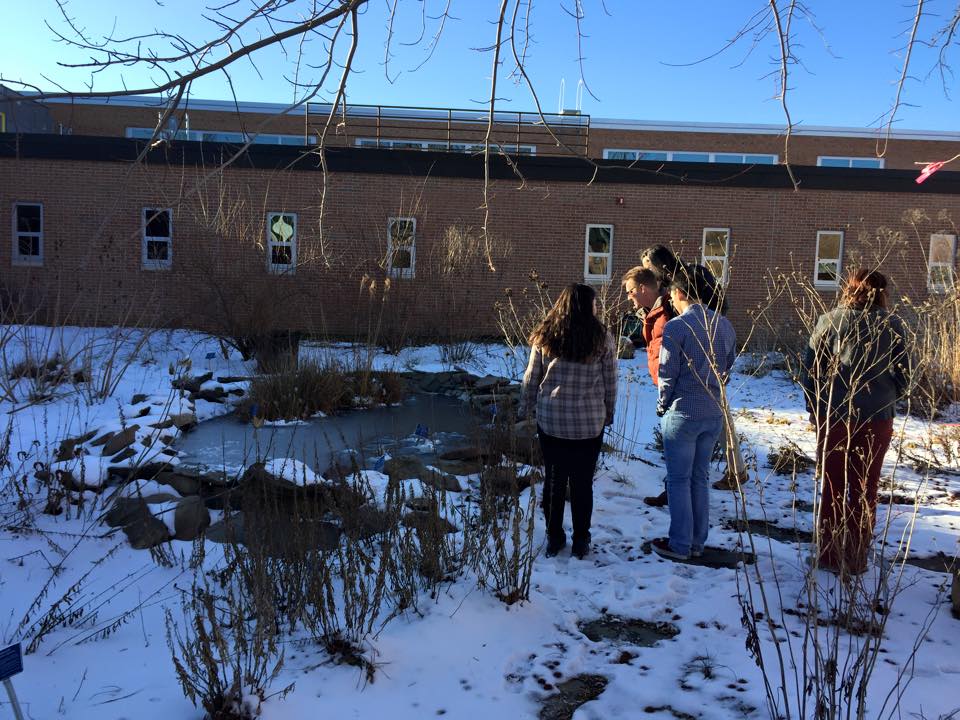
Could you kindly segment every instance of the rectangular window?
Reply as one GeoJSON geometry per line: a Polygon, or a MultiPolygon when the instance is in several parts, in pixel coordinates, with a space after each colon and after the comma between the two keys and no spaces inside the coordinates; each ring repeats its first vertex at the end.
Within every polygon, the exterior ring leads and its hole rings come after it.
{"type": "Polygon", "coordinates": [[[387,268],[387,272],[393,277],[411,279],[415,277],[416,246],[416,219],[411,217],[395,217],[388,219],[387,268]]]}
{"type": "Polygon", "coordinates": [[[657,151],[634,149],[616,149],[608,148],[603,150],[603,158],[608,160],[687,162],[720,163],[753,164],[765,164],[772,165],[777,163],[779,156],[771,154],[763,154],[699,152],[683,151],[657,151]]]}
{"type": "MultiPolygon", "coordinates": [[[[450,142],[432,139],[426,140],[377,139],[373,138],[356,138],[355,147],[390,149],[421,150],[477,154],[484,152],[484,143],[450,142]]],[[[505,153],[532,156],[536,154],[536,146],[532,145],[500,144],[491,141],[490,148],[491,154],[505,153]]]]}
{"type": "Polygon", "coordinates": [[[281,212],[272,212],[267,214],[267,263],[269,272],[278,273],[293,273],[296,265],[297,249],[297,214],[281,212]]]}
{"type": "Polygon", "coordinates": [[[956,236],[949,234],[931,234],[930,239],[928,266],[928,291],[933,292],[946,292],[954,286],[954,268],[956,257],[956,236]]]}
{"type": "Polygon", "coordinates": [[[142,212],[142,268],[148,270],[169,269],[172,265],[172,209],[144,208],[142,212]]]}
{"type": "Polygon", "coordinates": [[[816,286],[835,288],[839,286],[842,263],[844,233],[840,231],[817,231],[817,241],[814,282],[816,286]]]}
{"type": "Polygon", "coordinates": [[[704,228],[703,233],[702,256],[702,264],[706,266],[718,281],[725,284],[727,280],[729,249],[730,232],[729,228],[704,228]]]}
{"type": "Polygon", "coordinates": [[[607,281],[611,280],[612,264],[612,246],[614,229],[612,225],[588,224],[586,228],[585,245],[585,257],[584,276],[586,282],[607,281]]]}
{"type": "Polygon", "coordinates": [[[43,265],[43,206],[39,203],[15,203],[13,207],[13,233],[12,264],[17,265],[43,265]]]}
{"type": "Polygon", "coordinates": [[[823,156],[818,156],[817,161],[817,166],[828,167],[859,168],[876,169],[882,169],[884,166],[884,158],[866,157],[823,156]]]}

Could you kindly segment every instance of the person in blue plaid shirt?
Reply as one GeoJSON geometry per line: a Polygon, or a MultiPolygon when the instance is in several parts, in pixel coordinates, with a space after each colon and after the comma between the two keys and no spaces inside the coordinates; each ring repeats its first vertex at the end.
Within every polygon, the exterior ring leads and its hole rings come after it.
{"type": "Polygon", "coordinates": [[[718,438],[724,427],[724,411],[721,404],[721,390],[736,357],[736,339],[733,327],[724,316],[700,303],[700,288],[695,274],[679,270],[670,284],[670,299],[679,314],[664,325],[660,357],[657,413],[660,417],[667,474],[668,505],[671,517],[669,537],[652,541],[653,550],[666,559],[684,560],[701,556],[709,527],[709,461],[718,438]]]}
{"type": "Polygon", "coordinates": [[[531,353],[524,377],[519,417],[529,417],[534,407],[545,470],[543,504],[547,527],[547,557],[554,556],[567,544],[563,521],[566,492],[569,482],[573,531],[572,555],[582,559],[590,552],[590,530],[593,502],[592,485],[605,427],[612,424],[615,410],[617,383],[616,351],[613,337],[596,316],[596,292],[585,284],[571,284],[566,287],[544,319],[530,336],[531,353]]]}

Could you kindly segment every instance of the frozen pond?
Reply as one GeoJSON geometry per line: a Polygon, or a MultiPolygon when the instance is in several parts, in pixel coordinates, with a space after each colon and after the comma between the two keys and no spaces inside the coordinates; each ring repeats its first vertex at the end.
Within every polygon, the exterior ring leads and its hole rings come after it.
{"type": "Polygon", "coordinates": [[[463,400],[441,395],[414,393],[396,406],[351,411],[344,414],[292,423],[265,423],[260,429],[229,416],[203,422],[176,443],[182,463],[192,466],[234,469],[246,467],[256,461],[274,458],[296,458],[321,474],[329,468],[334,455],[347,448],[360,450],[365,467],[375,468],[383,462],[384,455],[418,454],[427,462],[443,451],[468,445],[478,426],[479,418],[463,400]]]}

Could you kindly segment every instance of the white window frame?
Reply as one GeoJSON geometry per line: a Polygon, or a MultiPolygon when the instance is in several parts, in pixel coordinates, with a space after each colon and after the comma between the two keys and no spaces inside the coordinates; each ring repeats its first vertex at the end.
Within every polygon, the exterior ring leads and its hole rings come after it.
{"type": "Polygon", "coordinates": [[[406,216],[396,216],[394,217],[388,217],[387,228],[387,243],[386,266],[388,274],[392,277],[400,279],[415,279],[416,257],[417,221],[416,217],[406,216]],[[412,223],[412,239],[409,247],[410,257],[410,264],[409,268],[397,268],[393,267],[394,250],[392,228],[394,224],[400,222],[408,222],[412,223]]]}
{"type": "Polygon", "coordinates": [[[22,266],[42,266],[44,258],[44,228],[45,220],[43,202],[15,201],[12,208],[12,264],[22,266]],[[18,226],[18,210],[19,206],[38,206],[40,210],[40,232],[20,232],[18,226]],[[38,256],[30,255],[22,255],[19,250],[19,242],[21,238],[37,238],[39,252],[38,256]]]}
{"type": "Polygon", "coordinates": [[[586,283],[598,283],[609,282],[612,278],[613,253],[615,229],[613,224],[605,223],[592,223],[585,226],[584,243],[584,278],[586,283]],[[598,253],[590,251],[590,231],[594,228],[604,228],[609,230],[609,250],[605,253],[598,253]],[[593,257],[607,257],[607,272],[603,275],[598,275],[590,273],[589,269],[590,265],[590,259],[593,257]]]}
{"type": "Polygon", "coordinates": [[[701,257],[701,263],[709,269],[708,261],[722,261],[723,265],[722,277],[716,278],[720,284],[726,285],[728,277],[729,262],[731,235],[731,231],[729,227],[705,227],[702,234],[701,257]],[[725,247],[726,253],[724,256],[708,256],[705,254],[706,248],[706,238],[708,232],[726,232],[726,243],[725,247]]]}
{"type": "MultiPolygon", "coordinates": [[[[741,152],[721,151],[717,152],[696,150],[664,150],[621,148],[603,148],[603,159],[611,159],[612,153],[636,153],[638,157],[643,153],[661,153],[667,155],[666,160],[649,160],[649,162],[674,162],[674,156],[677,154],[694,153],[708,156],[707,163],[734,164],[738,163],[727,163],[716,160],[717,156],[732,155],[739,155],[743,158],[741,164],[766,164],[746,161],[746,156],[759,156],[771,159],[771,166],[779,163],[779,157],[775,154],[755,152],[741,152]]],[[[620,160],[622,161],[637,161],[635,160],[620,160]]]]}
{"type": "Polygon", "coordinates": [[[271,211],[266,214],[266,259],[268,272],[275,274],[294,274],[297,262],[297,250],[299,226],[297,213],[282,211],[271,211]],[[280,216],[292,217],[294,232],[288,242],[275,242],[271,230],[271,226],[273,219],[280,216]],[[273,247],[285,247],[290,246],[290,264],[273,264],[273,247]]]}
{"type": "Polygon", "coordinates": [[[826,167],[843,167],[841,166],[825,166],[822,161],[829,160],[841,160],[847,162],[846,168],[853,168],[853,162],[856,160],[862,160],[879,161],[879,168],[854,168],[857,169],[884,169],[885,165],[885,158],[870,157],[864,156],[817,156],[817,166],[826,167]]]}
{"type": "Polygon", "coordinates": [[[927,271],[927,287],[929,292],[934,293],[943,293],[949,291],[953,286],[956,280],[955,275],[955,268],[957,248],[957,235],[946,233],[934,233],[930,235],[930,243],[928,248],[927,271]],[[945,238],[949,238],[950,244],[950,262],[933,262],[933,248],[934,242],[941,240],[945,238]],[[948,268],[950,277],[949,284],[937,283],[933,282],[933,268],[948,268]]]}
{"type": "Polygon", "coordinates": [[[843,263],[845,236],[844,231],[836,230],[818,230],[817,235],[815,260],[813,272],[813,280],[815,287],[822,288],[838,288],[839,286],[843,263]],[[832,258],[821,259],[820,252],[820,241],[823,235],[840,235],[839,255],[835,260],[832,258]],[[825,281],[819,279],[819,270],[821,262],[835,262],[836,266],[836,275],[837,279],[834,281],[825,281]]]}
{"type": "Polygon", "coordinates": [[[143,270],[169,270],[172,266],[173,244],[173,213],[171,208],[157,207],[142,207],[141,212],[141,261],[143,270]],[[169,236],[147,236],[147,214],[149,210],[158,213],[167,213],[169,236]],[[167,258],[163,260],[152,259],[148,258],[148,242],[167,242],[167,258]]]}

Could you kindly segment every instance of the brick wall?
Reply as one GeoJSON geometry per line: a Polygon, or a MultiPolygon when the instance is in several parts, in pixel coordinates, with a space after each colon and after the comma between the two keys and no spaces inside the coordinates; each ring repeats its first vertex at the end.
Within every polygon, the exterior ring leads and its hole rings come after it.
{"type": "MultiPolygon", "coordinates": [[[[466,328],[481,336],[498,334],[494,305],[509,288],[522,305],[532,269],[554,291],[562,284],[583,279],[585,228],[587,223],[612,223],[614,290],[621,274],[636,262],[643,247],[663,241],[687,259],[699,258],[703,227],[725,227],[731,230],[729,298],[732,318],[742,339],[751,331],[750,311],[765,303],[769,275],[792,269],[812,278],[817,230],[844,230],[846,264],[860,256],[872,266],[877,256],[899,292],[921,299],[926,296],[925,254],[931,232],[956,232],[950,219],[960,216],[960,195],[703,187],[605,183],[496,181],[491,188],[489,228],[496,272],[490,271],[481,253],[448,274],[439,271],[451,227],[467,238],[478,238],[484,221],[482,183],[474,179],[344,173],[331,174],[321,226],[322,175],[315,172],[201,168],[86,161],[4,159],[0,161],[0,228],[10,228],[13,201],[44,203],[45,260],[41,269],[11,265],[12,237],[0,244],[0,281],[7,293],[45,311],[47,320],[80,324],[142,324],[212,328],[225,313],[327,335],[370,335],[397,332],[443,337],[466,328]],[[417,217],[416,278],[393,281],[383,301],[387,218],[395,215],[417,217]],[[271,210],[297,213],[299,266],[293,276],[273,276],[266,271],[265,214],[271,210]],[[172,270],[154,271],[142,269],[140,216],[144,207],[174,207],[172,270]],[[363,277],[377,281],[373,292],[360,284],[363,277]]],[[[796,314],[787,298],[780,300],[769,317],[776,328],[789,328],[796,314]]]]}
{"type": "MultiPolygon", "coordinates": [[[[561,134],[564,141],[580,151],[587,145],[589,157],[601,158],[605,148],[631,148],[653,150],[752,153],[774,154],[784,160],[784,142],[781,136],[763,134],[620,130],[594,126],[589,129],[589,141],[578,137],[573,129],[565,128],[561,134]]],[[[127,127],[153,127],[157,121],[157,110],[144,107],[116,105],[105,106],[50,103],[55,128],[58,123],[78,135],[124,136],[127,127]]],[[[188,109],[191,130],[206,130],[260,132],[297,135],[320,135],[326,117],[314,114],[306,118],[301,110],[282,115],[188,109]]],[[[329,145],[352,144],[359,137],[396,138],[418,140],[447,139],[446,122],[405,122],[401,120],[386,120],[379,126],[374,118],[349,118],[345,124],[339,124],[326,140],[329,145]]],[[[790,142],[790,161],[798,165],[816,165],[818,156],[876,157],[883,147],[874,139],[852,137],[793,135],[790,142]]],[[[915,163],[953,157],[956,143],[944,141],[908,140],[892,138],[884,151],[885,169],[917,169],[915,163]]],[[[520,143],[536,145],[539,153],[558,153],[552,138],[532,127],[525,127],[519,137],[520,143]]],[[[482,142],[486,129],[481,125],[453,124],[451,137],[462,142],[482,142]]],[[[498,126],[493,140],[508,144],[517,142],[518,134],[514,126],[498,126]]]]}

